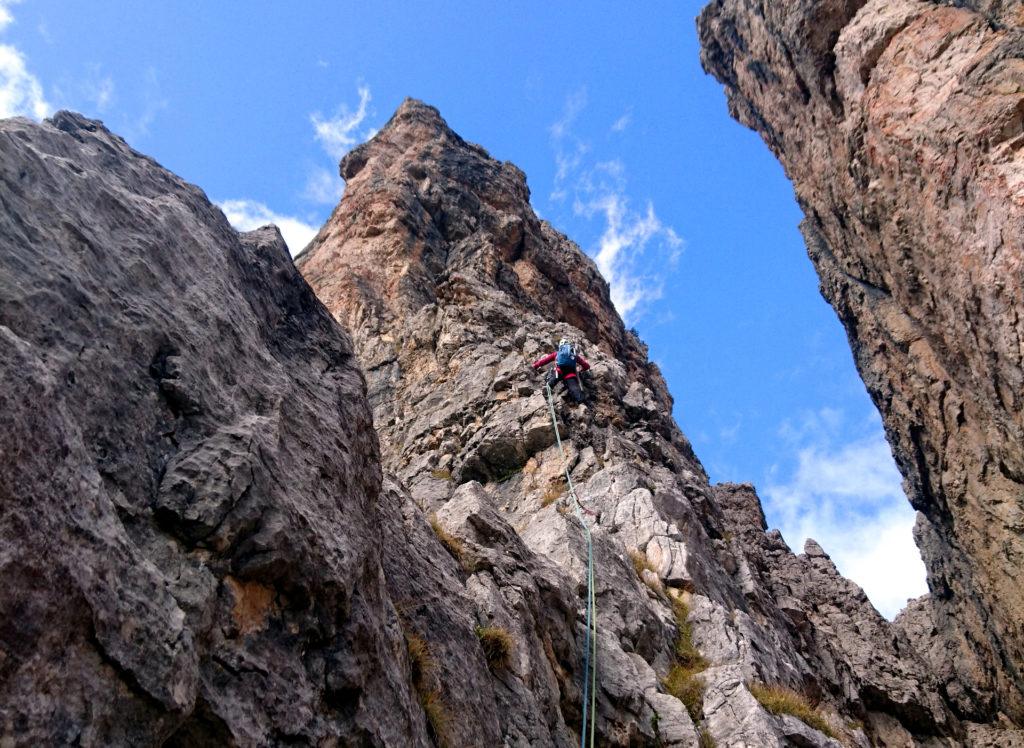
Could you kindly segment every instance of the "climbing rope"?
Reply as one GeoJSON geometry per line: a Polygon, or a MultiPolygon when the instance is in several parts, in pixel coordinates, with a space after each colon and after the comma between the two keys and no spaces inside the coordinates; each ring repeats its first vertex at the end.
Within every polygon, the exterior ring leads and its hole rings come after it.
{"type": "Polygon", "coordinates": [[[576,493],[569,469],[558,427],[551,385],[546,381],[545,386],[549,409],[568,488],[568,494],[572,499],[575,513],[583,528],[587,546],[587,597],[586,630],[583,676],[583,715],[580,746],[586,748],[589,716],[589,747],[593,748],[595,744],[596,704],[597,641],[596,600],[594,588],[594,571],[592,539],[590,529],[584,517],[584,513],[595,516],[593,512],[582,505],[576,493]]]}

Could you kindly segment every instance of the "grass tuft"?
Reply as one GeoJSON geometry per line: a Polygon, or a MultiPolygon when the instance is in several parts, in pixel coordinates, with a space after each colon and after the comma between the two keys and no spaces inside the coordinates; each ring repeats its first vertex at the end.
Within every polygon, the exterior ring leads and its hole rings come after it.
{"type": "Polygon", "coordinates": [[[447,532],[441,524],[436,515],[432,514],[429,519],[430,525],[440,542],[453,557],[465,568],[467,564],[465,551],[462,542],[456,537],[447,532]]]}
{"type": "Polygon", "coordinates": [[[688,621],[689,607],[684,601],[673,598],[672,605],[678,633],[674,644],[675,662],[662,682],[666,692],[678,699],[683,703],[694,722],[702,718],[703,711],[703,701],[706,683],[698,674],[708,667],[709,663],[698,651],[692,641],[692,628],[688,621]]]}
{"type": "Polygon", "coordinates": [[[558,500],[561,496],[564,490],[564,480],[560,478],[550,481],[541,498],[541,503],[542,507],[546,507],[558,500]]]}
{"type": "Polygon", "coordinates": [[[419,691],[419,700],[429,726],[431,735],[436,745],[442,748],[450,748],[453,744],[450,738],[451,717],[438,689],[419,691]]]}
{"type": "Polygon", "coordinates": [[[434,742],[442,748],[447,748],[453,744],[450,738],[451,719],[438,687],[434,686],[434,662],[426,642],[414,633],[406,632],[405,636],[411,667],[413,685],[427,721],[434,742]]]}
{"type": "Polygon", "coordinates": [[[660,577],[658,577],[657,569],[650,562],[644,552],[637,549],[632,549],[628,553],[634,569],[639,580],[650,588],[655,594],[659,595],[663,594],[660,577]],[[650,577],[645,577],[643,573],[645,570],[650,571],[655,577],[657,581],[653,581],[650,577]]]}
{"type": "Polygon", "coordinates": [[[406,633],[405,637],[412,671],[413,683],[425,682],[432,673],[434,665],[426,642],[420,637],[413,633],[406,633]]]}
{"type": "Polygon", "coordinates": [[[699,741],[698,744],[699,748],[717,748],[717,744],[714,738],[705,726],[698,729],[698,737],[699,741]]]}
{"type": "Polygon", "coordinates": [[[701,655],[692,642],[692,628],[688,620],[689,612],[689,607],[684,601],[673,598],[672,605],[678,632],[675,644],[675,653],[678,664],[686,668],[701,671],[705,670],[709,664],[705,658],[701,655]]]}
{"type": "Polygon", "coordinates": [[[838,739],[837,734],[821,710],[813,705],[808,698],[797,692],[780,685],[769,685],[761,683],[751,683],[747,685],[751,693],[764,708],[775,715],[788,714],[799,719],[809,726],[831,738],[838,739]]]}
{"type": "Polygon", "coordinates": [[[514,640],[508,631],[499,627],[487,627],[477,626],[475,631],[479,639],[487,661],[490,668],[495,671],[507,668],[510,663],[514,644],[514,640]]]}
{"type": "Polygon", "coordinates": [[[656,570],[647,558],[646,554],[638,549],[631,549],[628,553],[634,569],[638,577],[642,578],[644,570],[649,570],[656,573],[656,570]]]}
{"type": "Polygon", "coordinates": [[[696,722],[702,718],[703,710],[703,700],[706,687],[705,681],[697,674],[701,671],[688,668],[675,664],[670,668],[669,672],[662,681],[667,693],[681,701],[686,708],[692,720],[696,722]]]}

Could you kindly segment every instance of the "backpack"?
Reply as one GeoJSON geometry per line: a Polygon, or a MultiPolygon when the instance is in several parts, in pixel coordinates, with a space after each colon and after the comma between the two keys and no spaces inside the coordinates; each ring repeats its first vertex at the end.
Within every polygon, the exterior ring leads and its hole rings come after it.
{"type": "Polygon", "coordinates": [[[564,369],[575,370],[576,364],[576,353],[571,344],[567,344],[559,346],[555,360],[556,366],[560,369],[564,369]]]}

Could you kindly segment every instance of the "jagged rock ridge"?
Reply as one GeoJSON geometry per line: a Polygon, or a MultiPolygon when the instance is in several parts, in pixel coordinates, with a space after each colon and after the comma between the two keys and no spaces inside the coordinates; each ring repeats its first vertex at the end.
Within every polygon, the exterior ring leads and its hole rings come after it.
{"type": "Polygon", "coordinates": [[[1004,714],[1024,726],[1024,593],[1020,581],[1024,552],[1024,430],[1021,311],[1024,307],[1024,7],[1018,2],[887,0],[791,0],[766,4],[752,0],[714,0],[698,19],[705,68],[725,84],[732,116],[759,132],[786,169],[806,217],[801,227],[824,294],[846,328],[860,372],[881,414],[911,501],[920,514],[915,534],[927,567],[931,595],[912,605],[899,621],[940,677],[944,693],[960,716],[988,721],[1004,714]]]}
{"type": "MultiPolygon", "coordinates": [[[[533,745],[568,745],[579,719],[579,653],[582,648],[585,553],[580,526],[559,504],[561,468],[540,381],[529,373],[528,363],[564,334],[577,339],[594,366],[589,407],[578,411],[559,405],[574,483],[595,512],[601,671],[598,730],[605,744],[691,744],[698,738],[690,717],[659,683],[673,663],[673,644],[679,633],[671,614],[672,599],[688,601],[693,640],[710,663],[698,726],[724,745],[833,745],[833,741],[792,717],[776,718],[761,708],[746,686],[755,680],[783,684],[812,694],[832,711],[837,733],[848,742],[917,739],[952,745],[963,732],[939,697],[924,661],[914,654],[906,636],[880,617],[857,587],[842,579],[817,545],[794,557],[778,534],[766,534],[758,500],[749,487],[713,487],[671,416],[671,398],[641,342],[626,331],[610,303],[607,286],[586,254],[533,213],[523,174],[452,133],[435,109],[409,99],[374,138],[342,159],[347,188],[339,207],[296,263],[328,307],[350,330],[367,378],[386,471],[410,492],[395,497],[406,516],[435,513],[444,530],[465,543],[467,557],[446,585],[480,624],[506,626],[523,649],[493,689],[500,704],[558,704],[559,718],[524,729],[522,711],[488,708],[489,720],[456,725],[456,742],[484,743],[489,735],[529,735],[533,745]],[[496,570],[491,538],[521,538],[515,556],[549,569],[555,615],[546,622],[524,615],[516,576],[496,570]],[[538,638],[561,645],[556,657],[540,656],[538,638]],[[632,550],[648,568],[640,584],[628,555],[632,550]]],[[[451,615],[436,620],[444,602],[409,613],[405,623],[449,660],[451,615]]],[[[388,578],[407,584],[411,569],[402,561],[388,578]]],[[[467,709],[459,686],[450,697],[454,714],[467,709]]]]}
{"type": "Polygon", "coordinates": [[[334,314],[349,325],[369,387],[356,369],[352,343],[299,276],[273,227],[238,236],[205,197],[92,121],[64,112],[42,125],[18,119],[0,122],[0,340],[1,568],[0,742],[17,744],[138,745],[576,745],[580,721],[585,551],[580,524],[565,509],[558,454],[539,383],[525,364],[563,333],[578,338],[595,367],[587,409],[557,408],[575,482],[593,512],[599,621],[598,735],[601,745],[699,745],[701,731],[722,745],[835,746],[837,741],[793,716],[770,714],[750,692],[754,681],[790,686],[817,698],[831,730],[846,744],[982,744],[989,737],[953,718],[907,634],[885,621],[812,542],[797,556],[767,527],[751,486],[712,486],[674,421],[663,380],[611,307],[605,283],[580,249],[532,214],[523,174],[456,136],[431,107],[409,100],[377,136],[342,161],[347,194],[300,263],[334,314]],[[686,650],[707,662],[687,707],[661,681],[686,650]],[[490,656],[481,638],[487,628],[508,634],[505,657],[490,656]]]}

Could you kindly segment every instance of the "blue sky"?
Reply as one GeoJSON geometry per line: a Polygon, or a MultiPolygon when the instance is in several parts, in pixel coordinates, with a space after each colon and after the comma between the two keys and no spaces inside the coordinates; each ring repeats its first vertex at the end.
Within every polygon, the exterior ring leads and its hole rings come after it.
{"type": "Polygon", "coordinates": [[[782,170],[757,136],[729,119],[723,92],[700,68],[694,20],[699,2],[591,3],[574,10],[551,3],[400,3],[308,2],[299,11],[271,3],[77,3],[0,0],[0,115],[45,116],[60,107],[100,118],[134,146],[205,190],[240,228],[275,220],[296,252],[322,223],[344,188],[336,173],[339,156],[383,124],[406,95],[436,105],[457,132],[527,172],[534,208],[596,258],[628,323],[638,329],[669,381],[677,418],[714,480],[751,481],[759,488],[769,520],[797,551],[808,534],[818,539],[844,572],[861,584],[880,610],[891,617],[908,598],[925,592],[924,571],[910,535],[913,521],[878,418],[856,373],[843,330],[820,294],[797,227],[801,216],[782,170]]]}

